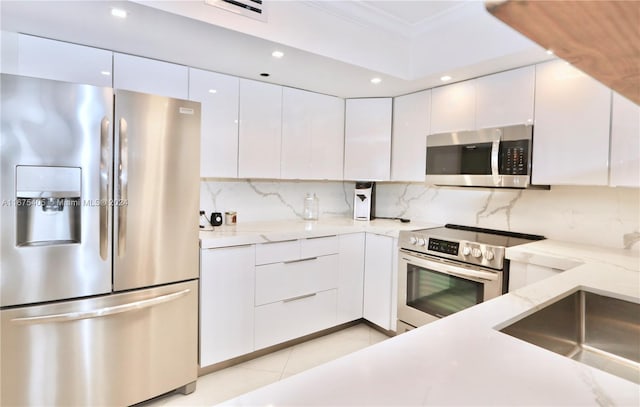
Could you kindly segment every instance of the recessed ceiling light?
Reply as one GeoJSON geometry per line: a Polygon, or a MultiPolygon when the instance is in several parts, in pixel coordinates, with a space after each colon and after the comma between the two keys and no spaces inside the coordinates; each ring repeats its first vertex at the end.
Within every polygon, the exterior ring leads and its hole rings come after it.
{"type": "Polygon", "coordinates": [[[376,77],[371,79],[371,83],[376,84],[378,84],[382,82],[382,79],[378,77],[376,77]]]}
{"type": "Polygon", "coordinates": [[[546,53],[549,55],[554,55],[554,54],[553,50],[549,49],[550,50],[546,50],[546,53]]]}
{"type": "Polygon", "coordinates": [[[217,90],[215,89],[209,89],[208,92],[212,94],[218,93],[217,92],[217,90]]]}
{"type": "Polygon", "coordinates": [[[116,8],[112,8],[111,11],[111,15],[115,17],[122,18],[126,18],[128,13],[127,12],[127,11],[122,9],[116,8]]]}
{"type": "Polygon", "coordinates": [[[272,51],[272,56],[276,58],[282,58],[284,55],[285,54],[281,51],[274,51],[273,53],[272,51]]]}
{"type": "Polygon", "coordinates": [[[440,80],[444,82],[448,81],[452,79],[452,77],[448,75],[447,75],[440,77],[440,80]]]}
{"type": "Polygon", "coordinates": [[[110,76],[111,74],[111,72],[109,71],[101,71],[100,73],[105,76],[110,76]]]}

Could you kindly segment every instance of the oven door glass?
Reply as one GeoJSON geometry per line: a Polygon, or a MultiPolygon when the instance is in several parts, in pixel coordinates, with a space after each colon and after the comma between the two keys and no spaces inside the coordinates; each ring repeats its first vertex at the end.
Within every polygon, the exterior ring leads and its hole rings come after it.
{"type": "Polygon", "coordinates": [[[482,302],[484,294],[484,284],[482,283],[431,270],[411,264],[407,264],[407,306],[412,307],[428,314],[440,317],[444,317],[482,302]]]}

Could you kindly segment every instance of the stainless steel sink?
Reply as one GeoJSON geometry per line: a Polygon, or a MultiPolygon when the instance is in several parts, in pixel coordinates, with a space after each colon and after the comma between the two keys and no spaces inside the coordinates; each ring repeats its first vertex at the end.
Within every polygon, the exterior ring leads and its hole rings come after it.
{"type": "Polygon", "coordinates": [[[640,384],[640,304],[583,291],[577,291],[518,321],[500,330],[502,332],[554,352],[636,383],[640,384]]]}

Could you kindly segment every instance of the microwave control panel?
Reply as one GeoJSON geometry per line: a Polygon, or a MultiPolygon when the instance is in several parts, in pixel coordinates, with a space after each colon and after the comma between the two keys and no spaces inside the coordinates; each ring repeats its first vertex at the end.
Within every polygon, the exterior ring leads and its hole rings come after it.
{"type": "Polygon", "coordinates": [[[507,175],[528,175],[529,159],[529,140],[516,140],[514,141],[502,141],[500,148],[500,174],[507,175]]]}

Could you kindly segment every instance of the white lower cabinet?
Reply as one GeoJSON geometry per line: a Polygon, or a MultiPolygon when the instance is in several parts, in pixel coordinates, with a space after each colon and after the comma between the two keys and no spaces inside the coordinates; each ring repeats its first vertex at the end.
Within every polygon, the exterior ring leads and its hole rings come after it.
{"type": "Polygon", "coordinates": [[[395,330],[397,319],[397,253],[397,239],[390,237],[366,233],[364,285],[364,304],[363,315],[365,319],[387,330],[395,330]]]}
{"type": "Polygon", "coordinates": [[[337,288],[325,291],[314,293],[261,306],[255,307],[255,349],[257,350],[293,339],[334,326],[336,319],[337,288]]]}
{"type": "Polygon", "coordinates": [[[539,281],[556,275],[564,271],[564,270],[533,264],[514,261],[511,261],[509,267],[509,292],[539,281]]]}
{"type": "Polygon", "coordinates": [[[363,317],[363,296],[365,249],[365,233],[353,233],[339,236],[339,262],[338,283],[337,324],[345,323],[359,319],[363,317]]]}
{"type": "Polygon", "coordinates": [[[336,325],[337,300],[339,265],[339,237],[329,236],[261,244],[257,245],[256,252],[255,333],[255,350],[261,349],[331,327],[336,325]]]}
{"type": "Polygon", "coordinates": [[[254,351],[254,306],[255,246],[245,246],[201,250],[200,307],[200,366],[203,367],[254,351]]]}
{"type": "Polygon", "coordinates": [[[316,257],[288,262],[256,266],[256,285],[255,302],[256,306],[262,305],[283,300],[285,301],[312,293],[337,288],[338,280],[338,254],[316,257]]]}

